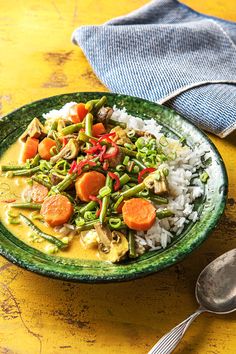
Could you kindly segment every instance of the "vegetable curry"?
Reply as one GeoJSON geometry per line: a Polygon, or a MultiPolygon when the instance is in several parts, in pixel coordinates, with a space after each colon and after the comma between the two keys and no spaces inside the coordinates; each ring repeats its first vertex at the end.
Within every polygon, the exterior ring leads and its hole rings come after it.
{"type": "Polygon", "coordinates": [[[5,226],[15,235],[28,244],[48,254],[56,254],[64,257],[98,259],[111,262],[119,262],[126,258],[134,258],[138,256],[135,243],[134,232],[147,231],[159,219],[172,216],[172,211],[167,209],[158,211],[158,204],[168,204],[168,169],[159,168],[162,162],[172,158],[164,153],[162,149],[166,142],[164,134],[159,142],[150,133],[126,128],[125,124],[116,122],[112,118],[113,108],[106,106],[106,96],[100,99],[72,104],[67,118],[51,118],[42,123],[38,118],[34,118],[20,138],[5,152],[0,161],[1,169],[0,184],[0,217],[5,226]]]}

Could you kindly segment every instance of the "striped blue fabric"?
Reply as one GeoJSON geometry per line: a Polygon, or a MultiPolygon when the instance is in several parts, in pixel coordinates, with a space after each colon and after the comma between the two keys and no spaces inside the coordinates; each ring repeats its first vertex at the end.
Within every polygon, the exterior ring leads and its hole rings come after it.
{"type": "Polygon", "coordinates": [[[200,14],[175,0],[155,0],[138,10],[128,15],[114,19],[100,26],[83,26],[74,31],[72,39],[74,43],[80,45],[96,74],[107,87],[112,91],[148,99],[171,107],[201,128],[223,137],[226,136],[236,128],[236,23],[231,22],[200,14]]]}

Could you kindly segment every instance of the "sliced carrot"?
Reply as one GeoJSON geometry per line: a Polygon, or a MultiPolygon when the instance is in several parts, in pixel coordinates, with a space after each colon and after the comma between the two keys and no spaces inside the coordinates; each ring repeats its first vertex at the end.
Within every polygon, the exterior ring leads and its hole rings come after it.
{"type": "Polygon", "coordinates": [[[35,157],[38,151],[39,140],[35,138],[28,137],[24,145],[22,153],[22,158],[21,158],[23,162],[26,162],[27,159],[31,159],[31,158],[35,157]]]}
{"type": "Polygon", "coordinates": [[[39,154],[42,159],[49,160],[53,156],[50,153],[51,148],[55,146],[56,146],[56,142],[52,139],[46,137],[39,143],[38,150],[39,154]]]}
{"type": "Polygon", "coordinates": [[[105,185],[105,180],[106,180],[105,176],[101,173],[96,171],[90,171],[84,173],[78,177],[75,183],[76,195],[83,201],[90,201],[90,200],[89,196],[93,195],[96,196],[101,188],[105,185]]]}
{"type": "Polygon", "coordinates": [[[132,198],[132,199],[125,201],[125,203],[123,207],[122,208],[122,212],[125,224],[131,229],[145,231],[151,228],[151,227],[154,223],[156,218],[156,211],[153,205],[148,201],[144,199],[140,198],[132,198]]]}
{"type": "Polygon", "coordinates": [[[43,203],[43,202],[47,196],[48,192],[48,188],[40,184],[36,183],[30,188],[30,195],[33,202],[38,203],[43,203]]]}
{"type": "Polygon", "coordinates": [[[42,205],[40,212],[44,219],[49,225],[54,227],[55,226],[61,225],[69,221],[69,220],[73,213],[73,207],[71,203],[67,197],[63,195],[57,194],[59,195],[53,195],[45,199],[42,205]]]}
{"type": "Polygon", "coordinates": [[[107,132],[106,131],[106,130],[103,124],[104,123],[97,123],[93,125],[92,128],[92,135],[95,137],[99,137],[99,135],[101,135],[107,132]]]}
{"type": "Polygon", "coordinates": [[[77,109],[72,113],[74,114],[71,114],[71,119],[73,123],[77,123],[82,122],[88,112],[89,111],[85,109],[85,105],[84,103],[80,103],[77,105],[77,109]]]}

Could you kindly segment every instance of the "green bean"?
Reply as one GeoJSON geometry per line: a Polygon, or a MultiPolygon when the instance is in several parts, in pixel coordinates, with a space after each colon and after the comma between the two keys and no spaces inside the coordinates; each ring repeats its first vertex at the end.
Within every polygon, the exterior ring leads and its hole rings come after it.
{"type": "Polygon", "coordinates": [[[99,99],[94,99],[96,100],[91,100],[87,102],[86,101],[85,108],[86,110],[90,112],[93,108],[95,104],[99,102],[99,99]]]}
{"type": "Polygon", "coordinates": [[[156,195],[157,196],[153,196],[151,195],[149,199],[156,204],[162,205],[163,204],[168,204],[168,199],[163,197],[160,197],[156,195]]]}
{"type": "Polygon", "coordinates": [[[51,183],[47,182],[42,178],[41,178],[38,176],[32,176],[32,180],[42,185],[43,185],[49,189],[51,189],[52,185],[51,183]]]}
{"type": "Polygon", "coordinates": [[[16,171],[25,170],[27,168],[26,165],[19,166],[17,165],[12,165],[6,166],[8,165],[3,165],[1,166],[1,170],[2,172],[9,171],[16,171]]]}
{"type": "MultiPolygon", "coordinates": [[[[102,200],[102,205],[100,214],[99,219],[101,224],[103,224],[105,221],[110,200],[110,195],[106,195],[102,200]]],[[[106,181],[105,186],[109,187],[112,191],[112,180],[110,176],[108,174],[106,177],[106,181]]]]}
{"type": "Polygon", "coordinates": [[[35,167],[38,166],[41,158],[39,154],[37,154],[32,160],[32,161],[30,165],[31,167],[35,167]]]}
{"type": "Polygon", "coordinates": [[[175,215],[174,214],[171,210],[165,209],[164,210],[160,210],[156,211],[156,216],[159,218],[157,219],[162,219],[168,217],[175,215]]]}
{"type": "Polygon", "coordinates": [[[114,205],[113,209],[114,207],[114,210],[118,210],[117,209],[124,199],[124,198],[122,195],[121,198],[120,196],[114,205]]]}
{"type": "Polygon", "coordinates": [[[134,234],[133,230],[129,230],[128,236],[129,250],[129,257],[132,258],[136,258],[137,256],[135,246],[135,241],[134,234]]]}
{"type": "Polygon", "coordinates": [[[124,199],[130,198],[142,191],[144,188],[145,190],[145,184],[143,183],[141,183],[121,193],[120,195],[123,196],[124,199]]]}
{"type": "MultiPolygon", "coordinates": [[[[92,131],[93,119],[93,115],[90,113],[88,113],[85,118],[85,133],[90,136],[92,136],[92,131]]],[[[86,145],[87,149],[88,148],[92,145],[91,144],[87,142],[86,145]]]]}
{"type": "Polygon", "coordinates": [[[133,160],[137,166],[138,166],[142,169],[145,169],[146,167],[144,164],[137,159],[133,159],[133,160]]]}
{"type": "Polygon", "coordinates": [[[41,204],[27,202],[23,202],[21,203],[11,203],[11,205],[10,206],[14,208],[30,209],[35,210],[40,210],[41,208],[41,204]]]}
{"type": "Polygon", "coordinates": [[[97,219],[92,221],[82,224],[84,225],[78,226],[76,228],[77,231],[81,231],[93,229],[94,225],[99,221],[97,219]]]}
{"type": "Polygon", "coordinates": [[[97,202],[93,201],[91,201],[88,203],[83,207],[79,210],[79,213],[83,215],[86,211],[90,211],[94,210],[97,206],[97,202]]]}
{"type": "Polygon", "coordinates": [[[96,103],[95,104],[93,108],[94,112],[98,112],[99,109],[104,106],[104,105],[107,101],[107,97],[106,96],[102,96],[100,100],[96,103]]]}
{"type": "Polygon", "coordinates": [[[120,178],[120,185],[122,186],[129,182],[131,178],[128,174],[124,173],[126,174],[123,174],[120,178]]]}
{"type": "Polygon", "coordinates": [[[23,170],[15,171],[11,174],[14,176],[30,176],[35,173],[39,171],[40,169],[40,167],[38,166],[27,170],[23,170]]]}
{"type": "Polygon", "coordinates": [[[119,122],[112,119],[109,119],[108,123],[114,126],[119,126],[124,129],[127,127],[126,123],[119,122]]]}
{"type": "Polygon", "coordinates": [[[79,131],[80,129],[84,127],[84,124],[82,123],[76,123],[78,124],[73,124],[66,127],[61,130],[61,133],[63,136],[72,134],[79,131]]]}
{"type": "Polygon", "coordinates": [[[68,174],[64,179],[55,186],[52,187],[50,191],[52,192],[59,193],[65,190],[73,183],[76,178],[76,173],[71,173],[73,174],[68,174]]]}
{"type": "Polygon", "coordinates": [[[125,155],[132,157],[136,157],[137,153],[137,151],[133,151],[125,148],[121,146],[119,146],[120,151],[125,155]]]}
{"type": "Polygon", "coordinates": [[[62,241],[51,235],[47,234],[42,231],[33,223],[25,216],[22,214],[20,214],[20,216],[23,222],[32,229],[35,233],[49,242],[56,245],[59,249],[66,247],[66,244],[62,242],[62,241]]]}

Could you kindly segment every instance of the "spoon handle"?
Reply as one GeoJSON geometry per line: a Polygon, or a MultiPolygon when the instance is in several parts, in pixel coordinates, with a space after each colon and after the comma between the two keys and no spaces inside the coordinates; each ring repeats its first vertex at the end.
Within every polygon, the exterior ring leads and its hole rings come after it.
{"type": "Polygon", "coordinates": [[[204,309],[200,308],[194,313],[185,320],[175,327],[158,341],[149,352],[148,354],[170,354],[176,347],[182,338],[185,332],[193,320],[200,314],[205,311],[204,309]]]}

